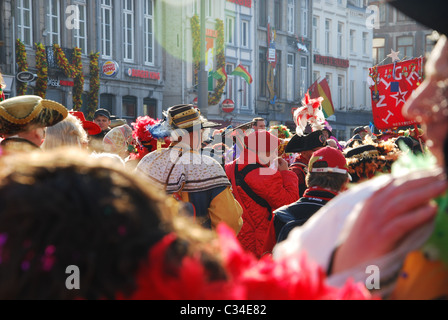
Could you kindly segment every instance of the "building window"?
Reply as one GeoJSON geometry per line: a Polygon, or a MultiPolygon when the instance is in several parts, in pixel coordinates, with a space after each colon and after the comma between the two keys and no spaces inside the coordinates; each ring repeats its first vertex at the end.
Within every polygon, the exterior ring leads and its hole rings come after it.
{"type": "MultiPolygon", "coordinates": [[[[245,80],[241,78],[240,80],[241,86],[241,109],[248,110],[249,108],[249,88],[248,84],[245,80]]],[[[250,74],[250,70],[249,66],[242,66],[247,70],[250,74]]]]}
{"type": "Polygon", "coordinates": [[[307,57],[302,57],[304,56],[300,57],[300,96],[304,98],[305,94],[309,87],[308,82],[308,61],[307,57]]]}
{"type": "Polygon", "coordinates": [[[287,100],[290,101],[294,101],[295,95],[294,96],[295,90],[294,77],[295,71],[294,73],[295,67],[295,55],[293,54],[288,53],[287,60],[287,81],[286,85],[287,95],[287,100]]]}
{"type": "Polygon", "coordinates": [[[354,30],[350,30],[350,40],[349,44],[350,48],[350,52],[353,53],[355,52],[355,45],[356,35],[356,31],[354,30]]]}
{"type": "Polygon", "coordinates": [[[259,95],[262,97],[266,97],[267,85],[267,64],[268,66],[267,57],[267,49],[265,48],[260,48],[259,51],[259,70],[258,68],[259,73],[258,77],[259,81],[259,95]]]}
{"type": "Polygon", "coordinates": [[[328,73],[326,75],[326,79],[329,87],[331,90],[332,80],[332,74],[328,73]]]}
{"type": "Polygon", "coordinates": [[[60,8],[60,4],[59,0],[50,0],[48,1],[47,12],[48,25],[46,26],[47,32],[48,30],[47,36],[51,45],[54,44],[60,44],[60,8]]]}
{"type": "Polygon", "coordinates": [[[326,54],[330,54],[331,36],[330,25],[331,27],[331,20],[327,19],[326,18],[325,25],[325,50],[326,54]]]}
{"type": "Polygon", "coordinates": [[[302,18],[301,28],[302,36],[307,37],[308,35],[308,0],[301,0],[301,4],[302,18]]]}
{"type": "Polygon", "coordinates": [[[249,46],[249,22],[247,21],[242,21],[241,26],[241,46],[245,48],[248,48],[249,46]]]}
{"type": "Polygon", "coordinates": [[[368,33],[364,32],[363,31],[362,38],[363,54],[366,55],[368,54],[369,47],[368,44],[368,33]]]}
{"type": "Polygon", "coordinates": [[[234,89],[235,77],[232,75],[230,75],[233,71],[235,67],[235,65],[233,64],[227,64],[226,67],[226,73],[228,74],[226,90],[226,98],[235,101],[234,98],[234,89]]]}
{"type": "Polygon", "coordinates": [[[212,0],[207,0],[206,3],[206,16],[208,17],[212,17],[212,11],[213,7],[212,4],[212,0]]]}
{"type": "Polygon", "coordinates": [[[337,33],[338,31],[337,40],[337,54],[338,56],[342,56],[343,40],[343,23],[339,22],[338,21],[338,26],[337,33]]]}
{"type": "Polygon", "coordinates": [[[114,114],[114,110],[113,106],[114,102],[114,95],[110,94],[101,94],[100,97],[100,107],[106,109],[112,114],[114,114]]]}
{"type": "Polygon", "coordinates": [[[101,40],[102,45],[101,50],[103,58],[112,58],[112,47],[113,31],[112,27],[113,19],[113,13],[112,0],[101,0],[101,17],[102,21],[101,32],[102,35],[101,40]]]}
{"type": "Polygon", "coordinates": [[[137,98],[133,96],[124,96],[122,100],[122,117],[130,122],[135,121],[135,120],[137,116],[137,98]]]}
{"type": "Polygon", "coordinates": [[[338,75],[338,106],[341,111],[344,105],[344,76],[340,75],[338,75]]]}
{"type": "Polygon", "coordinates": [[[313,28],[313,37],[312,35],[313,48],[315,51],[319,51],[319,45],[318,47],[319,37],[318,29],[319,21],[319,17],[313,16],[312,20],[313,28]]]}
{"type": "Polygon", "coordinates": [[[281,23],[283,19],[282,18],[281,1],[279,0],[274,0],[274,17],[275,29],[278,30],[282,30],[282,23],[281,23]]]}
{"type": "Polygon", "coordinates": [[[21,41],[27,46],[33,46],[33,34],[32,5],[32,0],[17,0],[17,8],[18,12],[17,16],[18,20],[18,36],[21,41]]]}
{"type": "Polygon", "coordinates": [[[376,5],[379,5],[379,12],[380,22],[385,22],[386,20],[386,7],[385,3],[380,2],[380,3],[376,5]]]}
{"type": "Polygon", "coordinates": [[[351,80],[350,83],[350,105],[353,107],[355,107],[355,80],[351,80]]]}
{"type": "Polygon", "coordinates": [[[143,99],[143,114],[155,119],[157,118],[157,100],[155,99],[150,98],[147,98],[143,99]]]}
{"type": "Polygon", "coordinates": [[[320,76],[320,73],[316,71],[314,71],[313,74],[313,83],[319,80],[320,76]]]}
{"type": "Polygon", "coordinates": [[[235,23],[235,18],[233,17],[229,17],[229,15],[226,19],[226,43],[232,45],[234,45],[234,41],[235,23]]]}
{"type": "Polygon", "coordinates": [[[259,25],[263,27],[267,27],[267,19],[268,21],[267,12],[267,6],[269,2],[267,1],[263,1],[258,3],[259,13],[259,25]]]}
{"type": "Polygon", "coordinates": [[[381,63],[385,58],[385,38],[374,38],[373,41],[373,52],[372,57],[373,55],[374,64],[377,65],[381,63]]]}
{"type": "Polygon", "coordinates": [[[288,28],[287,32],[293,34],[295,31],[295,18],[294,20],[295,14],[295,0],[288,0],[288,13],[287,18],[288,28]]]}
{"type": "Polygon", "coordinates": [[[154,65],[154,34],[153,30],[154,24],[153,13],[153,9],[154,9],[152,0],[144,0],[144,37],[145,63],[150,65],[154,65]]]}
{"type": "Polygon", "coordinates": [[[404,55],[405,58],[412,58],[414,54],[413,55],[414,49],[414,43],[413,45],[414,40],[413,37],[409,36],[405,36],[401,37],[397,37],[397,49],[400,53],[404,55]]]}
{"type": "Polygon", "coordinates": [[[77,47],[81,49],[82,54],[86,55],[88,54],[87,41],[87,10],[86,5],[77,5],[79,12],[79,19],[74,23],[77,23],[78,28],[75,28],[74,31],[75,44],[77,47]]]}
{"type": "Polygon", "coordinates": [[[124,29],[123,30],[124,60],[131,63],[134,59],[134,0],[125,0],[123,7],[123,25],[124,29]]]}

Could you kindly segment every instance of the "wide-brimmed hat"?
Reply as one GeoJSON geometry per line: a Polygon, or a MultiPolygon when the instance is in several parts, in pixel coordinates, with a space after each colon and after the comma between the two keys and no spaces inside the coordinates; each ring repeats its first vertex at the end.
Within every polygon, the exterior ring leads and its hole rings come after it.
{"type": "Polygon", "coordinates": [[[444,0],[424,0],[426,1],[418,0],[389,0],[388,3],[406,15],[425,26],[448,36],[448,25],[446,22],[446,13],[448,10],[448,2],[444,0]]]}
{"type": "Polygon", "coordinates": [[[344,155],[347,161],[349,172],[353,179],[352,182],[359,182],[373,177],[377,174],[384,173],[390,173],[392,165],[402,153],[400,149],[395,144],[393,138],[386,141],[381,141],[378,143],[373,142],[352,148],[348,148],[344,151],[344,155]]]}
{"type": "Polygon", "coordinates": [[[199,128],[202,129],[208,128],[212,128],[220,126],[218,123],[208,121],[205,117],[201,116],[201,111],[192,104],[183,104],[170,107],[164,114],[169,125],[174,129],[182,129],[191,132],[195,129],[199,128]]]}
{"type": "Polygon", "coordinates": [[[0,102],[0,134],[13,135],[23,131],[30,126],[35,125],[39,127],[45,127],[52,126],[66,118],[68,114],[68,110],[61,104],[52,100],[42,99],[41,97],[32,95],[25,95],[23,96],[13,97],[0,102]]]}
{"type": "Polygon", "coordinates": [[[78,118],[82,123],[82,125],[84,129],[88,134],[89,135],[95,135],[101,133],[102,131],[101,127],[95,123],[91,121],[87,121],[85,118],[84,113],[80,111],[70,111],[70,115],[71,114],[78,118]]]}
{"type": "Polygon", "coordinates": [[[114,128],[107,133],[103,139],[103,143],[104,149],[107,152],[119,154],[123,153],[128,151],[128,145],[132,144],[133,138],[133,133],[132,128],[128,125],[123,125],[114,128]]]}
{"type": "Polygon", "coordinates": [[[322,130],[318,130],[305,135],[297,135],[299,134],[294,135],[288,143],[285,148],[285,153],[297,153],[305,151],[312,150],[319,147],[323,147],[327,145],[325,136],[323,134],[322,130]]]}

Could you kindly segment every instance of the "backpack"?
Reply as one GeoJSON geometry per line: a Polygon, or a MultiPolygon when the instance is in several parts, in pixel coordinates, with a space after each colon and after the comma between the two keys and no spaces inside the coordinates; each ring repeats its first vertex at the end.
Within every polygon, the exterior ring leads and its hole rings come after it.
{"type": "Polygon", "coordinates": [[[277,243],[278,243],[286,239],[290,231],[294,228],[301,225],[305,222],[303,219],[297,220],[290,212],[286,211],[280,211],[274,214],[274,224],[275,236],[277,243]]]}
{"type": "Polygon", "coordinates": [[[235,184],[241,187],[248,196],[258,204],[268,209],[268,220],[271,221],[272,215],[272,210],[270,206],[267,201],[256,194],[244,180],[247,174],[252,171],[259,168],[266,167],[258,163],[250,164],[245,167],[240,171],[238,169],[238,165],[239,164],[235,163],[235,184]]]}
{"type": "Polygon", "coordinates": [[[322,204],[316,204],[313,200],[302,198],[299,201],[291,205],[296,205],[300,206],[300,217],[296,216],[291,209],[287,209],[288,206],[285,206],[276,210],[274,213],[274,224],[275,236],[277,243],[285,240],[288,236],[290,231],[296,227],[301,226],[316,212],[322,207],[322,204]]]}

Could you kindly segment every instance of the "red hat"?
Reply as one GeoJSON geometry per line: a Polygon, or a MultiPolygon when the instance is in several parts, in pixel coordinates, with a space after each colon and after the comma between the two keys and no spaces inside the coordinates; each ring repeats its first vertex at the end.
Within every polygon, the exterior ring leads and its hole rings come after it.
{"type": "Polygon", "coordinates": [[[70,111],[70,115],[71,114],[75,116],[79,119],[81,120],[84,130],[90,135],[94,135],[98,134],[102,132],[102,130],[100,126],[93,122],[89,121],[86,120],[83,112],[77,111],[70,111]]]}
{"type": "Polygon", "coordinates": [[[314,152],[309,162],[309,172],[315,172],[319,173],[324,172],[333,173],[348,174],[348,167],[346,161],[346,159],[341,151],[335,148],[326,146],[314,152]],[[316,167],[317,162],[320,164],[316,167]]]}

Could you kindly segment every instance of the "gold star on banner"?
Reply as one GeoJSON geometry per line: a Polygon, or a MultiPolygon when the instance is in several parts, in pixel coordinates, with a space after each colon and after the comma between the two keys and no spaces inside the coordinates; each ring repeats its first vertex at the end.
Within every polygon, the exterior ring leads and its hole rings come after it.
{"type": "Polygon", "coordinates": [[[393,63],[396,61],[400,61],[399,56],[398,58],[398,54],[401,52],[396,52],[392,49],[391,48],[391,53],[388,55],[386,56],[391,58],[393,63]]]}

